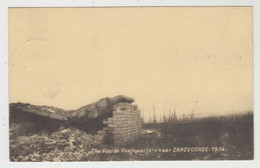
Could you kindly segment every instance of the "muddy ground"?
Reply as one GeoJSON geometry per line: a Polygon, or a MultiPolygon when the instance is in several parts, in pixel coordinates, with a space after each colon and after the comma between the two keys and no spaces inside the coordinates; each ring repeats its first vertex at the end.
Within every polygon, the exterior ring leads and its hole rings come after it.
{"type": "Polygon", "coordinates": [[[10,125],[10,161],[31,161],[35,162],[44,161],[112,161],[147,160],[249,160],[253,159],[254,154],[253,141],[253,114],[246,115],[223,117],[214,117],[189,121],[179,121],[175,123],[155,123],[145,124],[139,140],[134,143],[121,146],[95,144],[95,135],[91,135],[78,129],[72,127],[68,128],[61,127],[58,131],[50,133],[42,131],[31,135],[14,137],[12,132],[17,125],[10,125]]]}

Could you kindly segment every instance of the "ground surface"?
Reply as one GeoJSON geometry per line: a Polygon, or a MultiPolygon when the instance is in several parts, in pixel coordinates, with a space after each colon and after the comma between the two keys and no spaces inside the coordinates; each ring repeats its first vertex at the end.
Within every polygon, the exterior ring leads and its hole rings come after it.
{"type": "Polygon", "coordinates": [[[17,125],[10,125],[10,160],[13,161],[110,161],[133,160],[248,160],[253,159],[253,116],[252,114],[238,116],[209,118],[190,121],[181,121],[174,123],[148,124],[144,125],[140,140],[134,143],[123,146],[105,145],[95,145],[95,136],[74,128],[61,128],[58,131],[50,133],[44,131],[31,135],[14,137],[12,132],[17,125]]]}

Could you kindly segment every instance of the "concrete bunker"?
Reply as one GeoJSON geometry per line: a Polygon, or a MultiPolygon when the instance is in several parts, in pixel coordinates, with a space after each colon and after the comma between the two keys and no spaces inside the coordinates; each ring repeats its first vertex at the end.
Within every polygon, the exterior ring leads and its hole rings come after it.
{"type": "Polygon", "coordinates": [[[135,99],[121,95],[110,98],[108,97],[87,105],[75,110],[66,111],[58,108],[46,106],[39,106],[21,103],[10,103],[9,110],[10,128],[14,128],[13,124],[15,127],[17,136],[23,134],[28,135],[42,131],[50,133],[56,131],[61,128],[73,127],[84,131],[90,134],[94,134],[96,138],[96,144],[110,144],[121,145],[133,142],[139,138],[141,127],[141,112],[136,105],[131,104],[135,99]]]}

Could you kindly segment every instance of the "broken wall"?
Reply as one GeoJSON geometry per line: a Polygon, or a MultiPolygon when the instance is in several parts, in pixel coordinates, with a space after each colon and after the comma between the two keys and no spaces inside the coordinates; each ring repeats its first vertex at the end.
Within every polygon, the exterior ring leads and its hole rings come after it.
{"type": "Polygon", "coordinates": [[[139,139],[140,137],[140,132],[142,127],[141,116],[141,111],[139,110],[138,109],[137,105],[133,105],[129,103],[124,103],[120,102],[122,103],[118,103],[113,106],[113,117],[108,118],[108,120],[103,123],[108,125],[101,130],[103,131],[98,131],[97,140],[99,144],[103,143],[107,144],[112,143],[115,145],[123,145],[134,142],[134,141],[139,139]]]}

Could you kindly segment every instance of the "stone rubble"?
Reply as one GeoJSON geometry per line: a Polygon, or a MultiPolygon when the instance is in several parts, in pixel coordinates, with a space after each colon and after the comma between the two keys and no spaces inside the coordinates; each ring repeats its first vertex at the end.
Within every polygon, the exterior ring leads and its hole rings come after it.
{"type": "Polygon", "coordinates": [[[88,155],[86,151],[91,150],[95,136],[86,133],[78,129],[72,128],[62,128],[56,132],[51,133],[49,136],[42,136],[38,134],[34,134],[31,136],[21,136],[14,138],[15,137],[10,138],[10,152],[11,158],[10,156],[11,161],[35,161],[33,162],[42,161],[74,161],[87,160],[88,155]]]}

